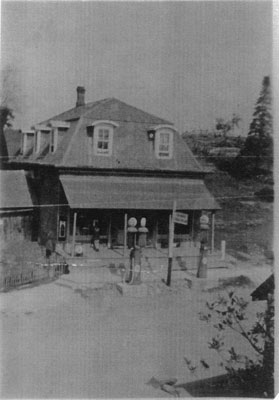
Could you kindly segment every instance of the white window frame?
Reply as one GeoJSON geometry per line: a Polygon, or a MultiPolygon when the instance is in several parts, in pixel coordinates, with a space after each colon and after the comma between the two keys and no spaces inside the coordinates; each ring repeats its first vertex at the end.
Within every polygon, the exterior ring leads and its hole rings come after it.
{"type": "Polygon", "coordinates": [[[107,156],[111,156],[112,152],[113,134],[113,128],[108,126],[99,126],[94,128],[93,142],[94,154],[97,155],[107,156]],[[107,148],[101,148],[100,149],[99,144],[107,145],[107,148]],[[107,138],[103,137],[100,137],[101,133],[103,135],[108,134],[107,138]]]}
{"type": "Polygon", "coordinates": [[[53,154],[56,152],[58,145],[58,134],[59,128],[64,129],[69,129],[70,127],[70,123],[65,121],[53,120],[52,119],[48,125],[51,127],[50,134],[50,139],[49,143],[50,149],[50,153],[53,154]]]}
{"type": "Polygon", "coordinates": [[[25,133],[23,132],[21,132],[21,141],[20,150],[20,154],[24,154],[25,146],[25,133]]]}
{"type": "Polygon", "coordinates": [[[119,125],[112,121],[99,120],[101,121],[96,121],[92,124],[93,128],[93,154],[99,156],[111,156],[112,154],[113,144],[113,140],[114,128],[118,127],[119,125]],[[100,137],[100,133],[103,131],[107,131],[108,135],[108,139],[103,139],[103,141],[100,137]],[[103,149],[98,147],[99,142],[107,143],[108,144],[107,149],[103,149]]]}
{"type": "Polygon", "coordinates": [[[41,144],[41,132],[42,131],[39,130],[35,131],[34,138],[34,150],[35,154],[38,154],[40,152],[41,144]]]}
{"type": "Polygon", "coordinates": [[[170,126],[159,126],[155,128],[155,152],[156,158],[161,159],[171,159],[173,156],[173,146],[174,132],[176,132],[176,129],[170,126]],[[162,143],[162,136],[167,134],[169,137],[169,143],[167,144],[162,143]],[[166,150],[162,150],[161,146],[165,146],[164,145],[168,147],[168,149],[166,150]]]}
{"type": "Polygon", "coordinates": [[[50,152],[51,154],[55,153],[57,149],[58,137],[58,128],[52,128],[52,130],[50,132],[50,152]]]}
{"type": "Polygon", "coordinates": [[[48,132],[48,134],[51,130],[51,128],[46,125],[42,124],[37,124],[32,127],[32,130],[33,128],[35,132],[34,141],[34,153],[37,154],[40,152],[42,143],[42,132],[48,132]]]}

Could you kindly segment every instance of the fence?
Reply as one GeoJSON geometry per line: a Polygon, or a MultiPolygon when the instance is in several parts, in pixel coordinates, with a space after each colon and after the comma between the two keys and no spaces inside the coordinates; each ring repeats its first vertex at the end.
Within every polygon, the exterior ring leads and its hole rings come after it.
{"type": "Polygon", "coordinates": [[[24,285],[42,281],[56,278],[63,274],[69,273],[68,264],[64,262],[63,263],[41,264],[34,264],[32,268],[23,272],[13,272],[8,275],[4,275],[2,279],[2,286],[1,284],[2,289],[6,290],[24,285]]]}

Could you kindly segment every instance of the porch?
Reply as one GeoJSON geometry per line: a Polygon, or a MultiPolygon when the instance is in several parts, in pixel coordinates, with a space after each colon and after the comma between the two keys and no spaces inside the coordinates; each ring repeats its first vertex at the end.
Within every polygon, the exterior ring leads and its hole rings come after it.
{"type": "MultiPolygon", "coordinates": [[[[206,210],[211,217],[211,231],[208,236],[212,249],[214,249],[214,211],[220,208],[205,186],[202,180],[179,178],[115,176],[88,176],[62,175],[60,179],[65,197],[61,200],[64,205],[68,202],[68,206],[60,207],[58,218],[57,234],[58,240],[68,253],[74,256],[80,251],[81,246],[90,244],[92,236],[92,228],[94,221],[98,221],[98,225],[100,229],[100,240],[101,246],[120,252],[126,257],[128,251],[127,232],[130,218],[136,220],[136,231],[140,226],[140,221],[144,218],[146,222],[147,234],[146,247],[158,250],[168,248],[173,204],[176,203],[176,210],[184,213],[187,221],[183,224],[175,224],[174,233],[174,241],[175,245],[194,249],[199,238],[199,221],[202,210],[206,210]]],[[[87,245],[81,252],[87,254],[87,245]]],[[[137,243],[137,235],[134,242],[137,243]]]]}
{"type": "MultiPolygon", "coordinates": [[[[82,254],[78,256],[72,256],[70,251],[64,254],[67,261],[72,267],[95,269],[100,270],[100,274],[108,274],[111,269],[120,269],[129,265],[130,261],[129,256],[130,252],[127,248],[126,255],[123,248],[108,249],[106,245],[101,245],[98,253],[91,247],[89,243],[76,244],[82,247],[82,254]]],[[[200,254],[200,246],[198,242],[196,243],[190,241],[183,243],[178,247],[173,247],[173,271],[196,271],[198,265],[200,254]]],[[[169,253],[167,248],[160,248],[147,247],[142,250],[142,270],[148,275],[164,274],[167,269],[169,253]]],[[[230,256],[226,254],[226,260],[222,259],[221,252],[216,250],[208,252],[208,268],[222,268],[226,267],[230,261],[230,256]]]]}

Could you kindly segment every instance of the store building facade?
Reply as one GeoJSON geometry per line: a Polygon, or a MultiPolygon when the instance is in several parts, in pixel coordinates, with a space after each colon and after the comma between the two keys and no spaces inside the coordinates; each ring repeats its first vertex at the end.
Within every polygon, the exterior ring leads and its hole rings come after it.
{"type": "MultiPolygon", "coordinates": [[[[61,244],[90,242],[93,222],[97,220],[100,228],[100,240],[109,247],[126,246],[128,222],[131,217],[137,219],[137,230],[143,217],[146,221],[148,246],[166,245],[168,239],[169,221],[175,200],[177,209],[187,214],[188,225],[175,225],[175,241],[179,242],[195,240],[197,234],[200,215],[203,209],[212,217],[219,206],[204,184],[205,171],[200,166],[172,123],[152,115],[113,98],[85,104],[84,100],[85,90],[78,86],[76,107],[36,125],[29,130],[22,132],[22,142],[19,154],[13,164],[30,171],[40,207],[39,220],[39,237],[43,243],[50,230],[61,244]]],[[[211,229],[214,230],[214,216],[211,220],[211,229]]]]}

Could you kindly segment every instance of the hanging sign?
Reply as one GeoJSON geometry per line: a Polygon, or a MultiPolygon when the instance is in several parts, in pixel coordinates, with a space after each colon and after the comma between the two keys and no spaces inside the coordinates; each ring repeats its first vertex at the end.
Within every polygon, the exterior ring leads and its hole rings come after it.
{"type": "Polygon", "coordinates": [[[175,212],[174,215],[173,222],[176,223],[186,225],[188,225],[188,214],[183,213],[179,212],[175,212]]]}

